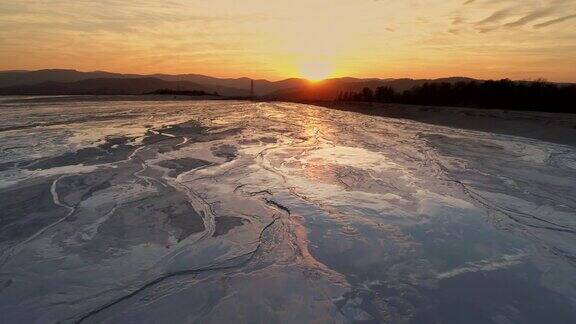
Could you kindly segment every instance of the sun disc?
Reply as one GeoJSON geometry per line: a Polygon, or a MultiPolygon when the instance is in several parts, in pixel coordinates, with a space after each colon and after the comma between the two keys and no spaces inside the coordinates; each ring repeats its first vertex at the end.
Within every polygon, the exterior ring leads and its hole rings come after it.
{"type": "Polygon", "coordinates": [[[306,62],[301,64],[300,68],[300,72],[303,77],[311,81],[319,81],[324,79],[331,74],[332,67],[327,63],[314,61],[316,62],[306,62]]]}

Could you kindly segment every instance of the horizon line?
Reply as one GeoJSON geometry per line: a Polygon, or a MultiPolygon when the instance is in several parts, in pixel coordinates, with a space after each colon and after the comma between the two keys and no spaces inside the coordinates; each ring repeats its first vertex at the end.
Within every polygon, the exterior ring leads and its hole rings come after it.
{"type": "Polygon", "coordinates": [[[39,69],[14,69],[0,70],[0,73],[21,72],[58,71],[72,71],[82,73],[106,73],[126,75],[151,76],[160,74],[161,75],[175,76],[184,75],[194,75],[220,79],[242,79],[244,78],[257,81],[279,82],[293,79],[304,80],[317,83],[322,81],[348,78],[362,80],[368,80],[372,79],[379,80],[400,80],[404,79],[411,80],[432,80],[456,78],[465,78],[479,81],[498,80],[508,79],[513,81],[522,82],[529,82],[542,81],[561,84],[566,83],[575,84],[576,80],[572,81],[558,81],[552,80],[542,77],[527,79],[515,79],[508,77],[486,78],[479,78],[471,76],[461,75],[454,75],[435,77],[420,77],[422,78],[402,76],[404,77],[364,77],[347,75],[345,76],[332,76],[318,80],[313,80],[303,77],[297,77],[297,76],[274,79],[260,78],[253,78],[244,75],[235,77],[227,76],[217,76],[191,72],[179,73],[156,72],[150,73],[120,72],[105,70],[81,70],[74,68],[43,68],[39,69]]]}

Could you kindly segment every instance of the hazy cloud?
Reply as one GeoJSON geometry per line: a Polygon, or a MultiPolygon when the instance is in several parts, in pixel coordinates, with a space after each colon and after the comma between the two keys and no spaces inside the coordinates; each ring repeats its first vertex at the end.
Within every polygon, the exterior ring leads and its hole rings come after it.
{"type": "MultiPolygon", "coordinates": [[[[477,20],[474,24],[476,30],[481,33],[485,33],[495,31],[504,28],[508,29],[539,23],[533,26],[537,29],[556,24],[573,18],[573,15],[558,17],[558,13],[576,10],[576,1],[572,0],[549,0],[534,2],[535,1],[519,0],[498,1],[494,0],[479,0],[477,1],[466,1],[463,5],[473,4],[472,8],[479,12],[489,12],[483,19],[477,20]],[[544,22],[541,20],[549,20],[544,22]]],[[[455,14],[465,17],[468,10],[463,10],[455,14]]],[[[453,18],[452,25],[456,24],[453,18]]]]}
{"type": "Polygon", "coordinates": [[[543,8],[545,9],[538,10],[531,13],[513,22],[505,24],[504,26],[507,27],[515,27],[524,25],[539,19],[542,18],[548,17],[549,15],[555,11],[555,8],[543,8]]]}
{"type": "Polygon", "coordinates": [[[497,11],[493,13],[489,16],[476,23],[478,25],[482,25],[499,22],[511,16],[512,12],[513,11],[509,8],[505,9],[502,9],[497,11]]]}
{"type": "Polygon", "coordinates": [[[457,25],[465,23],[467,20],[465,18],[458,16],[453,18],[452,19],[452,23],[453,25],[457,25]]]}
{"type": "Polygon", "coordinates": [[[559,23],[576,18],[576,14],[571,15],[550,20],[543,23],[537,24],[533,26],[536,28],[540,28],[550,26],[559,23]]]}

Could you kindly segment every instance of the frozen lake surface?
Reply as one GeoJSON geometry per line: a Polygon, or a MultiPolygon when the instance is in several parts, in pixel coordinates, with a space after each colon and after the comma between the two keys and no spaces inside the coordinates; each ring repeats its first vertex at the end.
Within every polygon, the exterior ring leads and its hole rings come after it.
{"type": "Polygon", "coordinates": [[[357,322],[434,323],[576,323],[576,151],[574,147],[518,137],[425,124],[408,120],[369,116],[303,104],[226,101],[112,101],[4,100],[0,105],[0,309],[1,323],[273,323],[338,323],[357,322]]]}

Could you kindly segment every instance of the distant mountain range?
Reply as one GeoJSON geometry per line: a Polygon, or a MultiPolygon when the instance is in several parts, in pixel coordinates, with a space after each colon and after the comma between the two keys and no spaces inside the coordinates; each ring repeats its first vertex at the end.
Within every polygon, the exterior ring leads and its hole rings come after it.
{"type": "Polygon", "coordinates": [[[227,87],[214,85],[204,85],[188,81],[167,81],[151,77],[141,77],[139,78],[102,78],[86,79],[78,81],[67,82],[57,81],[46,81],[34,84],[21,84],[0,88],[0,95],[121,95],[123,94],[136,95],[153,92],[160,89],[166,89],[186,91],[201,91],[209,93],[217,92],[226,96],[249,96],[249,91],[241,89],[227,87]]]}
{"type": "Polygon", "coordinates": [[[397,92],[401,92],[411,89],[415,86],[421,85],[425,83],[447,82],[454,83],[461,81],[471,81],[475,79],[460,77],[450,77],[452,78],[429,79],[367,79],[341,78],[329,79],[316,83],[304,82],[297,86],[289,88],[281,89],[265,95],[264,97],[272,99],[279,99],[293,101],[335,100],[341,92],[359,92],[366,87],[373,89],[382,86],[387,86],[391,87],[397,92]]]}
{"type": "MultiPolygon", "coordinates": [[[[170,75],[166,74],[155,74],[147,75],[114,73],[101,71],[87,72],[62,69],[48,69],[35,71],[6,71],[0,72],[0,95],[65,95],[88,94],[141,94],[163,89],[190,91],[196,90],[211,93],[215,92],[224,96],[248,96],[250,92],[250,78],[217,78],[203,75],[193,74],[170,75]]],[[[255,95],[270,99],[293,100],[334,100],[340,92],[351,91],[358,91],[365,87],[375,88],[379,86],[389,86],[400,92],[428,82],[448,82],[469,81],[474,79],[459,77],[436,79],[363,79],[344,77],[325,80],[314,84],[304,79],[292,78],[279,81],[255,80],[255,95]]]]}

